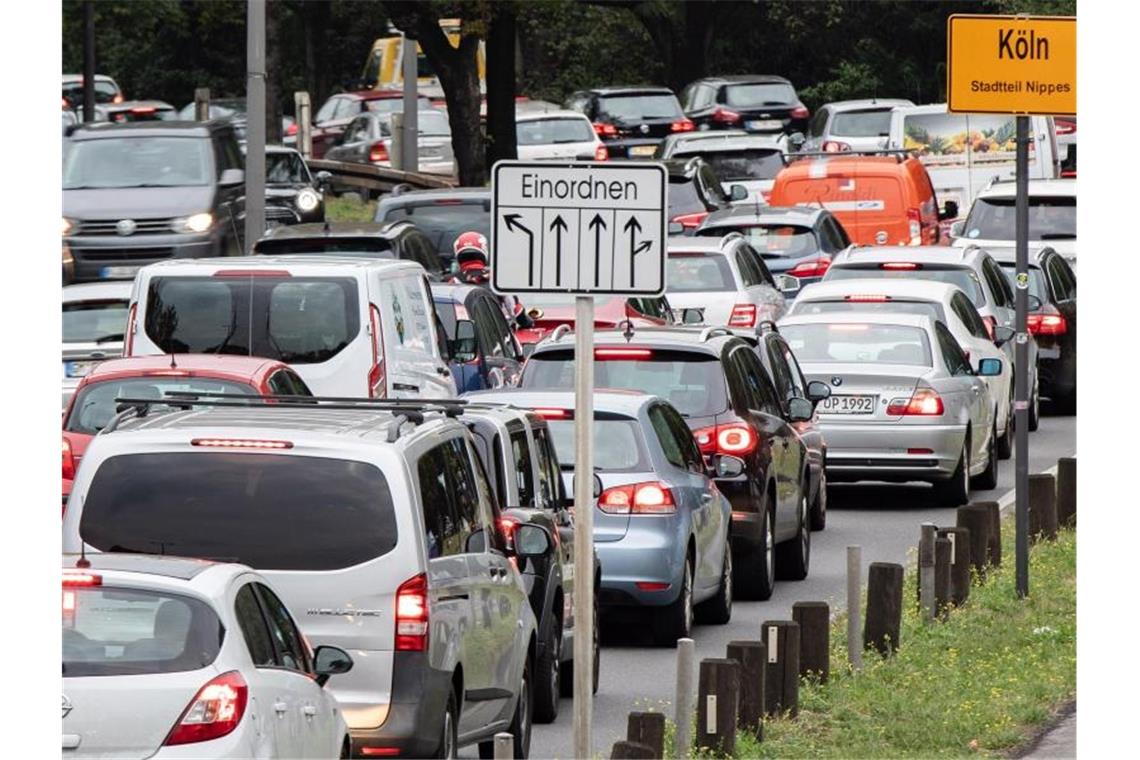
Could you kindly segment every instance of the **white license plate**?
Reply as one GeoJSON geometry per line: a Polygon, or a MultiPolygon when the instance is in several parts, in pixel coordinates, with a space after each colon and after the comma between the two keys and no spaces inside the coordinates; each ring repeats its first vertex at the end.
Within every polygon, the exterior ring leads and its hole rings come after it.
{"type": "Polygon", "coordinates": [[[102,268],[99,275],[104,279],[133,279],[137,273],[141,266],[112,266],[102,268]]]}
{"type": "Polygon", "coordinates": [[[754,120],[745,122],[745,128],[749,130],[772,130],[781,129],[783,125],[781,120],[754,120]]]}
{"type": "Polygon", "coordinates": [[[875,395],[833,395],[819,402],[817,411],[822,414],[838,414],[869,415],[874,413],[876,397],[875,395]]]}
{"type": "Polygon", "coordinates": [[[640,146],[633,146],[629,148],[629,156],[652,156],[656,150],[656,145],[642,145],[640,146]]]}
{"type": "Polygon", "coordinates": [[[92,361],[64,361],[64,377],[73,379],[85,377],[98,362],[92,361]]]}

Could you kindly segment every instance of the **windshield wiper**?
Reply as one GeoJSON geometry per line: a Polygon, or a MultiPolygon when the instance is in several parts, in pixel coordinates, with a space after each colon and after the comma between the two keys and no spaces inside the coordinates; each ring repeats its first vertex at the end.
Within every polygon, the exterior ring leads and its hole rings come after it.
{"type": "Polygon", "coordinates": [[[1077,236],[1075,233],[1046,233],[1039,235],[1039,240],[1075,240],[1077,236]]]}
{"type": "Polygon", "coordinates": [[[124,333],[119,333],[117,334],[112,334],[106,335],[96,339],[93,343],[99,344],[116,341],[124,341],[124,333]]]}

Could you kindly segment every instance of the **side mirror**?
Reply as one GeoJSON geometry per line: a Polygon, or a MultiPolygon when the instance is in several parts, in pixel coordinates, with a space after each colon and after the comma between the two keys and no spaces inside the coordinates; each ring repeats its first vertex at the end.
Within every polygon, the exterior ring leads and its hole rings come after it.
{"type": "Polygon", "coordinates": [[[749,196],[747,189],[743,185],[737,184],[730,185],[730,200],[737,201],[746,200],[749,196]]]}
{"type": "Polygon", "coordinates": [[[959,215],[959,207],[956,201],[948,200],[944,204],[943,208],[938,215],[940,220],[956,219],[959,215]]]}
{"type": "Polygon", "coordinates": [[[704,319],[704,309],[696,308],[686,308],[681,310],[681,323],[687,325],[694,325],[703,323],[704,319]]]}
{"type": "Polygon", "coordinates": [[[994,344],[999,347],[1003,346],[1006,343],[1013,338],[1016,333],[1013,329],[1008,327],[999,325],[994,328],[994,344]]]}
{"type": "Polygon", "coordinates": [[[979,361],[977,375],[984,377],[1000,376],[1002,370],[1003,364],[1002,360],[995,358],[984,358],[979,361]]]}
{"type": "Polygon", "coordinates": [[[329,188],[332,184],[333,176],[330,172],[321,169],[315,176],[317,187],[323,191],[329,188]]]}
{"type": "Polygon", "coordinates": [[[1042,300],[1037,296],[1033,294],[1027,294],[1027,306],[1029,312],[1040,310],[1043,306],[1042,300]]]}
{"type": "Polygon", "coordinates": [[[798,152],[803,146],[805,142],[805,136],[800,132],[793,132],[788,137],[788,142],[794,150],[798,152]]]}
{"type": "Polygon", "coordinates": [[[799,278],[791,275],[781,274],[772,276],[775,282],[777,287],[782,293],[786,293],[798,291],[802,285],[799,278]]]}
{"type": "Polygon", "coordinates": [[[316,673],[316,682],[323,687],[332,675],[344,674],[352,670],[354,662],[351,656],[344,650],[338,647],[327,645],[318,646],[314,653],[314,669],[316,673]]]}
{"type": "Polygon", "coordinates": [[[236,168],[230,168],[223,171],[217,183],[222,186],[232,186],[244,183],[244,171],[236,168]]]}
{"type": "Polygon", "coordinates": [[[821,381],[810,381],[806,389],[808,398],[812,403],[817,403],[831,396],[831,389],[827,384],[821,381]]]}
{"type": "Polygon", "coordinates": [[[667,226],[667,234],[672,235],[682,235],[684,232],[684,228],[682,224],[674,221],[670,221],[667,226]]]}
{"type": "Polygon", "coordinates": [[[464,363],[474,360],[478,354],[478,350],[475,332],[475,327],[473,320],[456,320],[456,338],[449,342],[452,358],[458,362],[464,363]]]}
{"type": "Polygon", "coordinates": [[[958,238],[962,237],[965,227],[965,220],[960,220],[951,224],[949,232],[950,236],[954,238],[958,238]]]}
{"type": "Polygon", "coordinates": [[[553,545],[550,535],[543,527],[533,524],[525,523],[517,525],[514,531],[514,543],[516,555],[520,557],[538,557],[545,556],[553,545]]]}
{"type": "Polygon", "coordinates": [[[730,478],[737,477],[744,473],[745,468],[745,464],[743,460],[737,457],[730,455],[721,455],[716,458],[714,466],[715,477],[720,478],[730,478]]]}
{"type": "Polygon", "coordinates": [[[787,405],[789,422],[801,422],[810,420],[814,413],[814,403],[804,398],[794,397],[789,400],[787,405]]]}

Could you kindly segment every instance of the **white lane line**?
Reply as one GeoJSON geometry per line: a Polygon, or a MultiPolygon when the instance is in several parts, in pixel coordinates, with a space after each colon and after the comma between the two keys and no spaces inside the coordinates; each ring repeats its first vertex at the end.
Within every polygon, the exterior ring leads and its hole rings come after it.
{"type": "MultiPolygon", "coordinates": [[[[998,501],[999,507],[999,513],[1003,516],[1007,516],[1015,505],[1016,489],[1011,487],[998,501]]],[[[1040,474],[1050,474],[1056,477],[1058,470],[1058,465],[1055,465],[1042,471],[1040,474]]]]}

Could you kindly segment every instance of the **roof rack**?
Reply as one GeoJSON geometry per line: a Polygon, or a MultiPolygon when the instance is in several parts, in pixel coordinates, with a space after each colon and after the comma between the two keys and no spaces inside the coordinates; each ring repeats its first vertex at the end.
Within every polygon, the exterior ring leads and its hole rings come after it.
{"type": "Polygon", "coordinates": [[[726,327],[713,326],[704,328],[701,332],[698,339],[702,343],[707,341],[714,337],[723,336],[735,336],[734,332],[726,327]]]}
{"type": "Polygon", "coordinates": [[[571,331],[569,324],[561,324],[556,327],[545,339],[556,343],[565,335],[571,331]]]}

